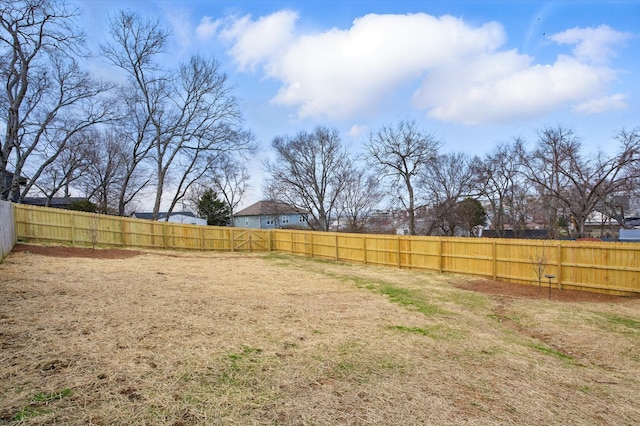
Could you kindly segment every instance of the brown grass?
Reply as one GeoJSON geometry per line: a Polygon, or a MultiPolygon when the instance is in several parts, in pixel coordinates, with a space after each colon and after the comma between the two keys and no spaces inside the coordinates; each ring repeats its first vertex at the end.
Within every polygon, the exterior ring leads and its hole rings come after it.
{"type": "Polygon", "coordinates": [[[637,424],[640,420],[637,392],[640,387],[640,299],[609,299],[599,302],[571,302],[477,293],[460,287],[470,282],[461,277],[316,261],[292,256],[201,253],[155,252],[109,259],[95,256],[58,258],[28,247],[6,258],[0,269],[0,423],[49,424],[283,424],[354,424],[637,424]]]}

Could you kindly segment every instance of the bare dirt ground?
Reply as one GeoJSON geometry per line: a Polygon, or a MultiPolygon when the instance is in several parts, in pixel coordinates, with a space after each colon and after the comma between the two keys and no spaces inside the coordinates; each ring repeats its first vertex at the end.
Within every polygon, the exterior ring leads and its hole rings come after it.
{"type": "Polygon", "coordinates": [[[0,424],[315,424],[381,425],[386,424],[590,424],[632,425],[640,423],[640,408],[636,398],[640,383],[640,300],[587,293],[554,290],[550,301],[546,289],[444,275],[336,263],[275,254],[152,252],[19,245],[0,266],[0,424]]]}

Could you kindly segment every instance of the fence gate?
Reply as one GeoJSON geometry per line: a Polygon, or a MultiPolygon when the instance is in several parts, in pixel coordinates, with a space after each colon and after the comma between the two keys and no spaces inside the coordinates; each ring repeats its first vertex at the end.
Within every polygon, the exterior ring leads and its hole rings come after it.
{"type": "Polygon", "coordinates": [[[233,233],[232,242],[232,251],[268,251],[269,249],[268,233],[262,231],[244,230],[238,233],[233,233]]]}

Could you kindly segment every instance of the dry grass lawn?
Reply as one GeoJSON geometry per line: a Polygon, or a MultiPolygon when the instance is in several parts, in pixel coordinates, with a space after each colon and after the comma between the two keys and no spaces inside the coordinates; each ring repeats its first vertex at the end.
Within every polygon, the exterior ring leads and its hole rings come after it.
{"type": "Polygon", "coordinates": [[[35,250],[12,253],[0,266],[0,424],[137,424],[404,425],[575,424],[632,425],[640,423],[640,299],[609,298],[596,302],[571,302],[485,294],[461,288],[469,281],[462,277],[335,263],[275,254],[149,252],[114,258],[55,257],[37,254],[35,250]]]}

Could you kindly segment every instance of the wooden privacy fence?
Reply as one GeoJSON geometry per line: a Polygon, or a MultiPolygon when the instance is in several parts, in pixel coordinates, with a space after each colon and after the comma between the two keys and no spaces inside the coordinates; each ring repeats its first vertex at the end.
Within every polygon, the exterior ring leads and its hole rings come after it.
{"type": "Polygon", "coordinates": [[[349,234],[282,230],[273,230],[271,238],[272,250],[334,260],[403,268],[472,275],[502,281],[524,284],[540,284],[547,288],[549,282],[545,275],[554,275],[552,286],[566,289],[577,289],[625,295],[640,293],[640,243],[496,239],[349,234]]]}
{"type": "Polygon", "coordinates": [[[101,246],[143,248],[148,249],[207,250],[224,251],[270,251],[268,232],[264,231],[224,227],[201,226],[161,221],[154,221],[116,216],[111,216],[16,204],[15,209],[16,232],[19,240],[35,240],[77,245],[90,245],[94,242],[101,246]]]}
{"type": "Polygon", "coordinates": [[[578,289],[627,295],[640,293],[640,243],[628,243],[435,237],[358,234],[350,234],[292,230],[266,230],[188,225],[100,215],[21,205],[15,205],[16,231],[19,239],[48,241],[86,245],[92,243],[92,234],[99,245],[145,248],[229,251],[275,251],[333,260],[440,272],[465,274],[514,283],[529,284],[548,286],[546,275],[554,275],[552,286],[567,289],[578,289]]]}

